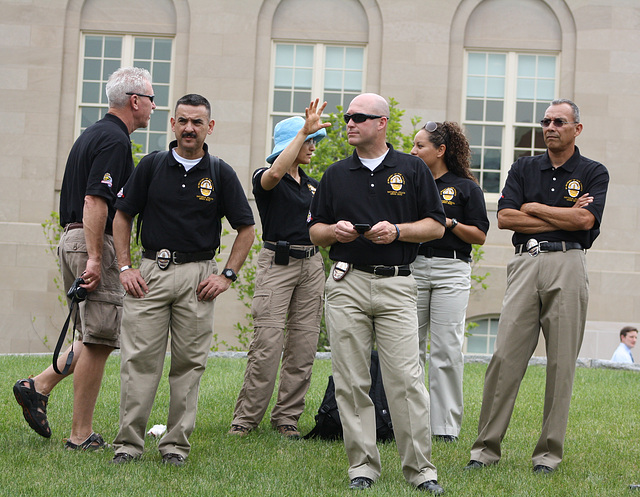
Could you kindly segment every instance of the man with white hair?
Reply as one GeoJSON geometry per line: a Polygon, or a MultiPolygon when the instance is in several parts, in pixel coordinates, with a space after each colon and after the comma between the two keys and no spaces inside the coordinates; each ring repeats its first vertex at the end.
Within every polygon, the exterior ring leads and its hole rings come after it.
{"type": "Polygon", "coordinates": [[[57,374],[52,365],[33,378],[19,380],[13,387],[14,394],[30,427],[43,437],[49,438],[52,433],[45,413],[50,392],[64,378],[74,373],[74,397],[71,433],[65,444],[66,449],[95,450],[106,446],[102,437],[93,431],[93,416],[106,361],[113,350],[119,347],[120,324],[124,291],[120,283],[112,233],[116,196],[134,170],[130,135],[135,129],[147,127],[155,107],[151,76],[148,70],[126,66],[117,70],[109,78],[106,86],[109,108],[105,117],[88,127],[75,142],[68,157],[60,195],[60,223],[64,229],[58,248],[64,287],[67,291],[78,277],[84,279],[81,285],[88,293],[86,300],[79,304],[79,336],[68,350],[62,353],[58,362],[59,370],[63,371],[69,352],[73,351],[73,359],[66,374],[57,374]]]}

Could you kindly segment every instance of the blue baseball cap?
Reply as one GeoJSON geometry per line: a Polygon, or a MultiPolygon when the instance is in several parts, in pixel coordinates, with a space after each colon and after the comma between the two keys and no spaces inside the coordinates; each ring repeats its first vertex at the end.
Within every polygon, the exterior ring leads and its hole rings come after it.
{"type": "MultiPolygon", "coordinates": [[[[274,147],[272,153],[266,158],[266,162],[272,164],[280,154],[291,142],[302,128],[305,122],[305,119],[299,116],[294,116],[279,122],[276,126],[274,132],[274,147]]],[[[326,130],[323,128],[308,136],[306,139],[314,138],[315,142],[318,142],[327,136],[326,130]]]]}

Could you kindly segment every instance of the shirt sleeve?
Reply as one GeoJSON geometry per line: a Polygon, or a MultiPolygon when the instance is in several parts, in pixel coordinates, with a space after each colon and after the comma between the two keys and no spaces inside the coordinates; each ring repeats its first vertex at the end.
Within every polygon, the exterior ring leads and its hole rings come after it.
{"type": "Polygon", "coordinates": [[[490,224],[487,216],[486,205],[482,190],[474,181],[469,193],[469,197],[464,207],[464,213],[465,217],[464,222],[466,224],[475,226],[486,234],[488,231],[490,224]]]}

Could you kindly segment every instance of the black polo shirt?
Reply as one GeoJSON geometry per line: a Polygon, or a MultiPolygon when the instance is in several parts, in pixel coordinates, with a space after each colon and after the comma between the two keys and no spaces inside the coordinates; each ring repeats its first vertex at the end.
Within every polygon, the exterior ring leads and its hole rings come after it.
{"type": "MultiPolygon", "coordinates": [[[[144,248],[156,251],[165,248],[173,251],[194,252],[217,249],[220,243],[217,220],[225,215],[235,230],[240,226],[254,224],[253,215],[245,194],[234,170],[220,159],[220,176],[216,181],[216,188],[212,184],[208,146],[204,144],[205,154],[199,163],[187,172],[170,152],[166,159],[158,164],[157,170],[153,171],[153,159],[158,152],[153,152],[142,159],[126,184],[116,203],[116,208],[132,216],[143,212],[141,239],[144,248]]],[[[170,150],[178,145],[175,140],[170,145],[170,150]]]]}
{"type": "Polygon", "coordinates": [[[116,195],[128,179],[134,168],[130,139],[127,127],[119,118],[112,114],[106,114],[103,118],[87,128],[76,140],[68,156],[60,194],[60,224],[64,226],[69,223],[82,222],[83,216],[84,199],[87,194],[104,198],[108,206],[108,217],[105,228],[105,232],[111,232],[115,209],[116,195]]]}
{"type": "MultiPolygon", "coordinates": [[[[489,228],[489,221],[487,215],[483,192],[477,183],[470,179],[457,176],[450,171],[435,180],[438,189],[445,213],[447,217],[456,219],[463,224],[475,226],[486,234],[489,228]]],[[[433,248],[454,250],[470,257],[472,246],[468,243],[463,241],[450,230],[446,230],[445,234],[442,238],[425,243],[424,245],[433,248]]]]}
{"type": "Polygon", "coordinates": [[[522,244],[532,238],[542,241],[565,241],[581,243],[584,248],[589,248],[598,235],[606,198],[609,176],[608,172],[604,165],[580,155],[579,149],[575,146],[575,152],[566,163],[554,170],[546,151],[543,155],[523,157],[519,158],[512,166],[498,203],[498,210],[508,208],[519,210],[523,203],[536,202],[556,207],[572,207],[580,196],[588,192],[595,200],[586,207],[596,218],[592,230],[570,231],[558,230],[535,234],[514,233],[512,240],[514,245],[522,244]]]}
{"type": "MultiPolygon", "coordinates": [[[[353,155],[330,166],[325,173],[311,204],[310,226],[316,223],[334,224],[342,219],[355,223],[367,223],[372,226],[383,219],[394,224],[412,222],[430,217],[445,225],[445,216],[436,185],[430,172],[421,159],[395,150],[388,143],[389,151],[382,163],[373,172],[362,165],[355,151],[353,155]]],[[[355,241],[345,244],[337,242],[330,247],[330,259],[357,264],[398,265],[409,264],[415,260],[419,244],[397,241],[390,244],[376,245],[360,235],[355,241]]]]}
{"type": "Polygon", "coordinates": [[[271,242],[287,241],[291,244],[306,245],[311,245],[307,223],[310,204],[317,188],[318,181],[307,176],[303,169],[299,168],[300,184],[288,172],[272,190],[264,190],[261,184],[261,177],[268,168],[264,167],[255,171],[253,177],[253,191],[262,223],[263,239],[271,242]]]}

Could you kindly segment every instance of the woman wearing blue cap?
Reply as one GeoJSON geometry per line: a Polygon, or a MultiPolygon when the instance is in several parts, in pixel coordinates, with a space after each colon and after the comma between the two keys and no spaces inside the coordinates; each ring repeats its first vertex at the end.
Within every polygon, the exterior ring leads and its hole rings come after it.
{"type": "Polygon", "coordinates": [[[327,104],[315,99],[305,111],[305,118],[297,116],[286,119],[277,124],[274,131],[274,150],[265,160],[273,166],[257,169],[253,176],[253,191],[261,219],[264,245],[259,254],[256,273],[252,311],[254,323],[254,335],[249,349],[244,381],[236,403],[230,434],[244,436],[259,425],[266,411],[273,392],[281,355],[282,361],[277,401],[271,413],[271,425],[285,437],[298,438],[297,422],[304,409],[304,399],[310,383],[311,371],[316,351],[322,313],[322,302],[325,278],[322,257],[310,240],[307,225],[309,208],[318,183],[315,179],[309,178],[300,165],[309,164],[317,142],[326,137],[325,129],[332,124],[321,122],[321,114],[327,104]]]}

